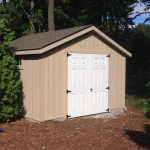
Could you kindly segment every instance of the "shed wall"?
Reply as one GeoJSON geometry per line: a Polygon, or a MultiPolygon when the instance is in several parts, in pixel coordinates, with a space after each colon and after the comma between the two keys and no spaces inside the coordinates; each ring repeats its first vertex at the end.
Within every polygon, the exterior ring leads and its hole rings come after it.
{"type": "Polygon", "coordinates": [[[102,39],[101,39],[96,35],[91,32],[74,40],[68,43],[65,49],[65,53],[69,52],[88,53],[97,53],[102,54],[100,53],[110,54],[109,69],[109,82],[110,88],[108,98],[109,96],[109,108],[111,109],[124,108],[125,106],[125,80],[126,58],[122,54],[117,51],[102,39]]]}
{"type": "Polygon", "coordinates": [[[24,105],[26,112],[25,117],[41,121],[43,117],[42,109],[43,111],[42,90],[42,80],[41,67],[42,69],[41,61],[40,57],[36,55],[37,56],[28,56],[24,57],[22,61],[23,69],[24,70],[20,70],[22,83],[23,83],[23,94],[24,98],[23,99],[24,105]]]}
{"type": "Polygon", "coordinates": [[[108,97],[109,101],[109,109],[125,108],[125,57],[121,54],[120,54],[112,47],[104,41],[97,36],[91,32],[86,34],[60,46],[54,49],[44,53],[40,58],[36,55],[35,57],[29,57],[24,60],[24,70],[21,71],[22,76],[21,77],[23,82],[24,88],[25,98],[24,100],[27,111],[26,117],[32,118],[40,121],[53,119],[66,117],[67,111],[67,96],[66,92],[67,86],[67,52],[86,53],[111,54],[109,64],[109,82],[110,88],[108,97]]]}

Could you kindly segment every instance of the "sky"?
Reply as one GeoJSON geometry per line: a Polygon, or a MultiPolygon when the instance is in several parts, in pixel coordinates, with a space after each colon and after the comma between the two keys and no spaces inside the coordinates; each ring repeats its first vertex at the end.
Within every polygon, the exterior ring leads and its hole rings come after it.
{"type": "MultiPolygon", "coordinates": [[[[150,17],[150,13],[147,13],[148,14],[143,14],[140,16],[139,16],[134,20],[133,20],[136,25],[140,23],[143,23],[144,22],[146,18],[150,17]]],[[[130,16],[134,17],[136,14],[136,12],[140,12],[138,13],[142,12],[146,12],[144,10],[145,7],[142,3],[140,6],[140,3],[138,4],[137,5],[134,9],[134,13],[133,11],[134,14],[130,16]]],[[[146,24],[150,24],[148,21],[146,24]]],[[[150,10],[148,11],[149,12],[150,12],[150,10]]]]}

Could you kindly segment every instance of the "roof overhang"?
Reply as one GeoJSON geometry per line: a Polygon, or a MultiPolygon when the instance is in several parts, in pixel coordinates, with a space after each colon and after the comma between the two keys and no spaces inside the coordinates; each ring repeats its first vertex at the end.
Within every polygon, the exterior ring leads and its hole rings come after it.
{"type": "Polygon", "coordinates": [[[127,57],[132,57],[132,54],[126,50],[114,41],[107,36],[94,26],[92,26],[90,27],[85,29],[72,35],[65,38],[61,40],[47,46],[43,48],[35,50],[34,49],[32,50],[20,50],[16,51],[16,55],[24,55],[37,54],[41,54],[59,46],[74,39],[87,33],[92,31],[94,32],[103,39],[113,46],[119,51],[125,55],[127,57]]]}

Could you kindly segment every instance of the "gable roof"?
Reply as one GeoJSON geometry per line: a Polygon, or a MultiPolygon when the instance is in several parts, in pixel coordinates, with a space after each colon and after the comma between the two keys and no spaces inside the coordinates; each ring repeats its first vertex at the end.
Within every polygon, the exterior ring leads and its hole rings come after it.
{"type": "Polygon", "coordinates": [[[85,25],[87,26],[83,26],[71,28],[60,30],[45,32],[33,34],[30,34],[12,41],[11,43],[11,47],[15,48],[16,52],[16,55],[20,55],[35,54],[41,54],[58,46],[78,37],[91,31],[93,31],[97,34],[102,38],[115,47],[120,51],[127,56],[131,57],[132,56],[131,53],[130,53],[122,47],[107,36],[95,27],[96,26],[90,25],[85,25]]]}

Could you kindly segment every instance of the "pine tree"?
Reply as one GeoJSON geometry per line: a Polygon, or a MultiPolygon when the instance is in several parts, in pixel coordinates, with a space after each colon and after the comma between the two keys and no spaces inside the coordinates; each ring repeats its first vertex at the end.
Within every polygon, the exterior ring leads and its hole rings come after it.
{"type": "Polygon", "coordinates": [[[15,118],[19,111],[18,98],[20,91],[20,82],[17,71],[17,66],[15,58],[15,54],[13,50],[10,47],[10,42],[13,38],[14,36],[14,32],[7,28],[8,21],[5,19],[1,19],[0,22],[0,121],[4,122],[8,122],[12,119],[15,118]]]}

